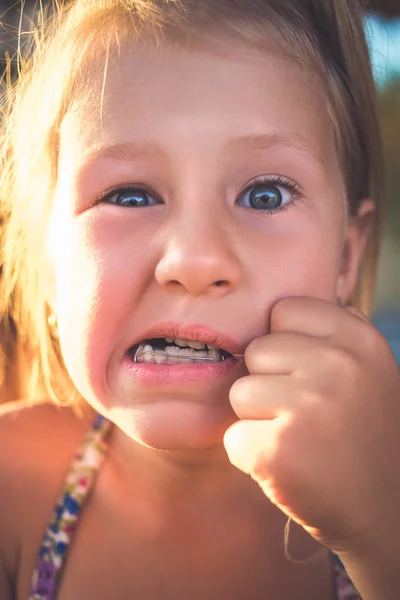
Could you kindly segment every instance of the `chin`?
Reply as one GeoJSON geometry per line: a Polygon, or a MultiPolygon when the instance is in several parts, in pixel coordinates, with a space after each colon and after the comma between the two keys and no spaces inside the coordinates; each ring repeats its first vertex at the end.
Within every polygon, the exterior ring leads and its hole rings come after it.
{"type": "Polygon", "coordinates": [[[238,419],[230,407],[216,407],[193,402],[187,403],[180,401],[166,403],[161,401],[142,406],[126,408],[118,407],[112,409],[112,420],[121,430],[133,440],[145,446],[160,450],[199,451],[222,445],[224,434],[227,428],[238,419]]]}

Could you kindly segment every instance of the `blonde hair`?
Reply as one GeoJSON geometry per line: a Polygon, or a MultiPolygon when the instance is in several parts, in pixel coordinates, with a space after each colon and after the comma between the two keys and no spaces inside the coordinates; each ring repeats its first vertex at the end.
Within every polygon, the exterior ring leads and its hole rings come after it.
{"type": "Polygon", "coordinates": [[[46,268],[45,233],[48,225],[57,173],[59,130],[64,117],[74,103],[84,102],[90,93],[90,85],[99,73],[99,64],[103,65],[105,74],[109,52],[120,52],[128,44],[144,38],[158,44],[165,40],[195,48],[205,42],[205,38],[223,39],[224,35],[236,37],[247,43],[284,52],[316,76],[323,87],[336,133],[337,147],[347,191],[349,214],[355,214],[362,198],[370,197],[376,204],[377,216],[352,303],[368,313],[372,304],[383,201],[384,172],[374,87],[362,22],[362,5],[356,0],[198,0],[75,0],[64,6],[55,1],[48,16],[41,12],[38,26],[22,46],[19,62],[19,77],[15,84],[6,86],[2,104],[0,198],[2,219],[0,297],[1,343],[0,367],[4,371],[18,346],[29,365],[28,393],[35,397],[40,389],[59,403],[73,403],[78,395],[64,367],[57,339],[48,321],[51,310],[46,294],[43,278],[46,268]]]}

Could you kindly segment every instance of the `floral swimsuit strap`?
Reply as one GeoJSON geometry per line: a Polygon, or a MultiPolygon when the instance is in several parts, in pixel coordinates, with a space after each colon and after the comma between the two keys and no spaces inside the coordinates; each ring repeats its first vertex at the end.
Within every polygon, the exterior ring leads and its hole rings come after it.
{"type": "MultiPolygon", "coordinates": [[[[108,440],[112,427],[112,423],[99,414],[94,421],[93,425],[85,435],[68,472],[63,491],[55,507],[48,527],[41,544],[39,555],[33,574],[32,587],[28,600],[56,600],[57,590],[60,582],[61,574],[78,520],[80,511],[94,484],[96,476],[105,457],[108,445],[108,440]]],[[[336,588],[337,600],[361,600],[338,557],[333,554],[333,574],[336,588]]]]}
{"type": "Polygon", "coordinates": [[[68,472],[63,491],[56,504],[48,527],[41,544],[39,555],[33,574],[32,587],[28,600],[55,600],[62,568],[65,562],[66,554],[76,527],[80,511],[94,483],[96,475],[105,457],[108,445],[108,439],[112,426],[111,422],[99,415],[95,419],[92,426],[85,435],[68,472]]]}
{"type": "Polygon", "coordinates": [[[333,554],[333,572],[336,590],[336,600],[362,600],[362,599],[356,588],[354,586],[346,571],[344,566],[337,555],[333,554]]]}

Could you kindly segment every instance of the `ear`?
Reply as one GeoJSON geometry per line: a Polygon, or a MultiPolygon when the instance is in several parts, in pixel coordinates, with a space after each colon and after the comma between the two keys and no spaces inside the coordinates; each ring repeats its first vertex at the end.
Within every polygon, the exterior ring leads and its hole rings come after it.
{"type": "Polygon", "coordinates": [[[349,218],[343,248],[337,285],[337,296],[342,299],[345,304],[349,301],[357,283],[361,263],[364,251],[370,234],[373,228],[375,217],[375,204],[370,200],[365,198],[360,204],[356,215],[349,218]]]}

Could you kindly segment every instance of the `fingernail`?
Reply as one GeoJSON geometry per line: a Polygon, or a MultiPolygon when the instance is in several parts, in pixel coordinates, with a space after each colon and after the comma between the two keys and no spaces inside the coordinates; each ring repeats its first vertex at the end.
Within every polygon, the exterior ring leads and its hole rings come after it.
{"type": "Polygon", "coordinates": [[[341,306],[339,307],[344,307],[344,304],[342,300],[338,295],[336,298],[337,305],[341,306]]]}

